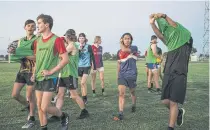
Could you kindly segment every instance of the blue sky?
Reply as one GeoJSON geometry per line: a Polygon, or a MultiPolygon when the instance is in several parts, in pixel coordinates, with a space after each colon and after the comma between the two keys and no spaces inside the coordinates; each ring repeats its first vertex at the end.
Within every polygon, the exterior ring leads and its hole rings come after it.
{"type": "MultiPolygon", "coordinates": [[[[193,1],[162,1],[164,2],[152,1],[145,2],[143,1],[136,1],[132,2],[126,1],[122,2],[116,1],[117,2],[111,1],[98,2],[94,1],[90,2],[78,1],[79,2],[70,1],[60,2],[56,1],[52,2],[47,1],[41,2],[35,1],[33,2],[26,1],[22,2],[0,2],[0,14],[1,18],[0,23],[0,54],[5,54],[8,44],[8,40],[14,40],[20,38],[26,34],[23,28],[24,23],[27,19],[31,19],[35,20],[38,15],[42,13],[51,15],[54,20],[54,25],[52,31],[60,36],[63,35],[66,30],[70,28],[75,29],[78,35],[81,32],[85,32],[90,42],[93,41],[95,35],[100,35],[102,38],[102,45],[104,49],[104,52],[116,53],[119,48],[119,40],[122,34],[126,32],[130,32],[134,38],[133,44],[137,45],[139,49],[142,53],[146,50],[149,44],[150,40],[150,36],[154,34],[150,26],[149,21],[149,15],[152,13],[159,13],[157,12],[165,13],[174,20],[180,23],[184,26],[191,32],[194,39],[194,45],[197,49],[199,53],[202,52],[204,27],[204,13],[205,3],[200,1],[195,2],[193,1]]],[[[166,48],[160,41],[158,45],[162,48],[164,52],[168,50],[166,48]]]]}

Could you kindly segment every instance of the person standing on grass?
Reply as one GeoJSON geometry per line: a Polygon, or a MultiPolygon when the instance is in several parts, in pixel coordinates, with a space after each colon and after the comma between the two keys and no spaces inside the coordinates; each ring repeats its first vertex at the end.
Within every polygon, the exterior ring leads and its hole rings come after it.
{"type": "Polygon", "coordinates": [[[121,38],[120,40],[120,44],[121,48],[118,52],[117,55],[118,59],[117,70],[118,88],[119,92],[119,112],[118,116],[116,116],[115,115],[114,120],[123,120],[124,116],[123,113],[125,101],[125,97],[126,87],[128,87],[130,91],[132,100],[132,112],[135,112],[136,108],[136,102],[135,89],[137,85],[136,83],[137,77],[137,68],[136,63],[138,54],[138,50],[137,46],[132,45],[133,38],[131,34],[129,33],[124,33],[121,38]]]}
{"type": "Polygon", "coordinates": [[[156,61],[158,69],[158,73],[161,80],[163,80],[161,69],[162,57],[162,49],[159,47],[157,47],[157,53],[160,57],[161,58],[157,58],[156,61]]]}
{"type": "Polygon", "coordinates": [[[36,25],[34,21],[29,19],[25,23],[24,28],[26,31],[26,37],[22,38],[15,42],[18,42],[17,48],[9,47],[8,50],[9,48],[8,52],[13,54],[15,55],[12,55],[13,58],[20,61],[21,65],[16,77],[12,92],[12,97],[27,108],[29,112],[29,117],[27,123],[21,128],[30,128],[34,126],[35,120],[34,113],[35,115],[35,102],[34,87],[34,83],[29,79],[31,78],[34,67],[34,58],[30,59],[32,58],[25,56],[24,58],[23,54],[28,52],[32,54],[30,55],[33,55],[33,51],[31,51],[31,47],[34,41],[37,37],[34,34],[35,29],[36,31],[36,25]],[[27,85],[26,92],[26,98],[20,95],[20,93],[22,89],[25,85],[27,85]],[[22,49],[20,50],[18,52],[18,49],[22,49]]]}
{"type": "Polygon", "coordinates": [[[79,53],[78,76],[81,77],[81,91],[84,103],[87,104],[87,80],[88,76],[90,73],[91,65],[94,65],[92,66],[93,70],[96,70],[94,55],[92,49],[91,45],[87,44],[87,42],[86,35],[84,33],[80,33],[79,36],[78,40],[79,44],[79,53]]]}
{"type": "Polygon", "coordinates": [[[51,16],[49,15],[42,14],[37,17],[38,28],[38,32],[42,34],[41,35],[38,39],[35,40],[33,48],[35,56],[36,56],[36,64],[35,71],[31,79],[32,81],[36,81],[35,87],[35,91],[37,102],[38,113],[41,127],[41,130],[47,130],[48,121],[47,120],[47,113],[52,114],[50,115],[55,115],[61,119],[61,130],[68,130],[69,117],[68,114],[63,112],[56,107],[51,107],[49,106],[54,92],[56,88],[58,73],[69,61],[68,60],[68,56],[64,43],[62,39],[51,32],[51,30],[53,26],[53,20],[51,16]],[[59,61],[59,56],[61,60],[59,61]]]}
{"type": "Polygon", "coordinates": [[[66,49],[68,53],[69,57],[69,63],[62,69],[60,73],[59,84],[58,83],[59,88],[58,92],[57,97],[56,107],[60,110],[61,110],[64,102],[65,89],[68,89],[70,93],[71,97],[79,106],[81,110],[81,113],[78,119],[82,119],[88,117],[89,115],[88,111],[85,109],[85,105],[82,99],[77,92],[78,84],[78,69],[79,53],[78,48],[76,44],[77,39],[76,32],[72,29],[70,29],[66,31],[64,40],[66,43],[66,49]]]}
{"type": "Polygon", "coordinates": [[[149,46],[147,50],[147,56],[146,58],[148,70],[148,78],[147,82],[148,88],[148,93],[149,93],[153,92],[151,87],[152,81],[153,78],[157,91],[155,91],[159,94],[161,93],[159,85],[159,80],[158,67],[156,63],[156,59],[158,58],[162,58],[157,54],[157,38],[154,34],[152,37],[151,35],[151,41],[149,46]]]}
{"type": "Polygon", "coordinates": [[[92,66],[91,73],[92,79],[91,81],[92,85],[93,97],[97,96],[96,95],[95,90],[96,78],[96,74],[98,70],[101,82],[102,91],[102,95],[105,96],[106,94],[104,90],[104,72],[103,59],[102,57],[103,53],[103,49],[101,45],[100,47],[101,42],[101,38],[100,36],[96,36],[94,40],[94,45],[93,43],[92,48],[94,56],[96,68],[96,71],[95,69],[94,71],[92,66]]]}
{"type": "Polygon", "coordinates": [[[193,40],[189,31],[179,23],[173,20],[165,14],[159,13],[157,14],[152,14],[150,17],[150,23],[152,28],[154,32],[161,41],[165,44],[168,49],[168,52],[166,61],[163,73],[164,73],[163,81],[162,86],[163,89],[161,98],[162,102],[166,105],[169,110],[169,121],[168,130],[174,130],[175,124],[177,121],[177,125],[180,126],[183,124],[185,111],[183,108],[178,108],[178,104],[183,104],[185,99],[187,83],[187,78],[189,59],[192,48],[193,40]],[[156,26],[155,21],[157,22],[158,26],[159,27],[156,26]]]}

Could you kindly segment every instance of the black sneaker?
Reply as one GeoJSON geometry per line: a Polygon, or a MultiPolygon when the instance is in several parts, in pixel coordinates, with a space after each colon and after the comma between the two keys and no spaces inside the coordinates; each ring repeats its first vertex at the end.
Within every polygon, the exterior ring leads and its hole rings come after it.
{"type": "Polygon", "coordinates": [[[136,110],[136,106],[133,105],[132,107],[132,111],[130,111],[134,113],[136,110]]]}
{"type": "Polygon", "coordinates": [[[155,91],[151,88],[148,88],[148,93],[153,93],[155,91]]]}
{"type": "Polygon", "coordinates": [[[168,130],[174,130],[174,128],[170,127],[168,127],[168,130]]]}
{"type": "Polygon", "coordinates": [[[177,109],[179,110],[177,118],[177,125],[180,126],[184,123],[184,119],[185,111],[183,108],[179,108],[181,109],[177,109]]]}
{"type": "Polygon", "coordinates": [[[65,115],[61,117],[61,130],[68,130],[69,119],[69,115],[66,113],[63,114],[65,115]]]}
{"type": "Polygon", "coordinates": [[[85,108],[83,111],[82,109],[80,116],[76,119],[83,119],[89,116],[89,114],[87,110],[85,108]]]}
{"type": "Polygon", "coordinates": [[[88,103],[87,99],[83,99],[84,104],[86,105],[88,103]]]}
{"type": "Polygon", "coordinates": [[[158,88],[156,92],[159,96],[161,94],[161,90],[159,89],[158,88]]]}

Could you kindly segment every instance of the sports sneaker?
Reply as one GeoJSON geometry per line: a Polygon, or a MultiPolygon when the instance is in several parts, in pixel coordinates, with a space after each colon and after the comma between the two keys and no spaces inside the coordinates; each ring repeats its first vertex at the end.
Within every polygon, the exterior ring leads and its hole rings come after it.
{"type": "Polygon", "coordinates": [[[96,94],[94,92],[92,96],[95,97],[96,97],[96,94]]]}
{"type": "Polygon", "coordinates": [[[21,127],[24,129],[32,128],[35,124],[35,121],[28,120],[26,124],[21,127]]]}
{"type": "Polygon", "coordinates": [[[151,88],[148,88],[148,93],[153,93],[155,91],[151,88]]]}
{"type": "Polygon", "coordinates": [[[106,92],[103,92],[102,95],[105,96],[107,95],[106,92]]]}
{"type": "Polygon", "coordinates": [[[82,109],[80,116],[79,115],[78,119],[83,119],[89,116],[89,114],[87,110],[85,108],[83,111],[82,109]]]}
{"type": "Polygon", "coordinates": [[[183,108],[179,108],[181,109],[177,109],[179,110],[177,118],[177,125],[180,126],[184,123],[184,119],[185,111],[183,108]]]}
{"type": "Polygon", "coordinates": [[[69,115],[66,113],[65,112],[63,117],[61,117],[61,130],[68,130],[69,119],[69,115]]]}
{"type": "Polygon", "coordinates": [[[86,105],[88,103],[87,99],[83,99],[84,104],[86,105]]]}
{"type": "Polygon", "coordinates": [[[158,88],[156,92],[159,96],[161,94],[161,90],[159,89],[158,88]]]}

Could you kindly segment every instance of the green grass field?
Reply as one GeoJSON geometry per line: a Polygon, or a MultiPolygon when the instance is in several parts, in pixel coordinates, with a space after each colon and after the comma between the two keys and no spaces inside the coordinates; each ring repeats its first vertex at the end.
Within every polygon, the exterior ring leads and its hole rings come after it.
{"type": "MultiPolygon", "coordinates": [[[[93,98],[92,95],[90,83],[90,78],[88,81],[88,102],[87,109],[89,110],[90,116],[89,118],[81,120],[76,120],[76,118],[80,112],[78,105],[74,103],[71,99],[65,98],[65,102],[63,110],[70,114],[70,130],[166,130],[168,121],[168,111],[161,103],[159,95],[151,94],[147,93],[146,83],[146,79],[144,63],[139,61],[138,66],[139,75],[137,84],[138,84],[136,92],[137,98],[137,109],[136,113],[131,113],[131,100],[128,90],[126,96],[126,101],[124,115],[125,113],[125,119],[122,121],[112,121],[112,115],[117,113],[118,107],[118,93],[116,83],[116,62],[109,62],[105,62],[105,81],[107,96],[102,98],[101,94],[100,83],[101,82],[97,81],[97,86],[96,93],[98,93],[97,97],[93,98]]],[[[209,124],[209,63],[189,63],[188,83],[186,99],[184,106],[186,110],[185,122],[182,127],[177,127],[176,130],[208,130],[209,124]]],[[[11,93],[16,74],[19,68],[19,64],[11,63],[13,64],[4,63],[0,63],[0,124],[0,130],[21,130],[22,125],[24,125],[26,121],[27,112],[21,112],[20,109],[23,108],[21,105],[11,98],[11,93]]],[[[48,123],[49,130],[59,130],[60,122],[48,123]]],[[[36,113],[36,125],[32,130],[39,130],[39,123],[38,118],[36,113]]],[[[22,94],[25,95],[25,87],[22,92],[22,94]]]]}

